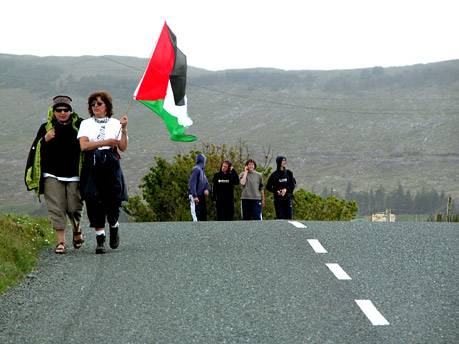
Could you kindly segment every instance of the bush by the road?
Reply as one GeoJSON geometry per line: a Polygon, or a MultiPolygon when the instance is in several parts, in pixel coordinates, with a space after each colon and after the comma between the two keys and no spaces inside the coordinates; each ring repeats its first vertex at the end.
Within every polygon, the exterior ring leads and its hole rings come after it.
{"type": "MultiPolygon", "coordinates": [[[[172,163],[161,157],[155,157],[155,164],[143,178],[140,187],[143,195],[130,197],[128,202],[124,205],[124,209],[134,221],[140,222],[159,221],[191,221],[191,215],[189,210],[188,187],[188,179],[195,162],[195,158],[199,151],[191,151],[187,154],[180,154],[175,156],[172,163]]],[[[318,195],[299,189],[294,192],[293,214],[295,219],[302,220],[346,221],[355,218],[358,210],[356,202],[348,201],[334,197],[323,198],[318,195]]],[[[221,162],[226,159],[231,160],[235,171],[241,172],[247,159],[253,156],[245,144],[241,143],[236,147],[228,148],[224,145],[220,146],[212,145],[204,145],[202,151],[207,158],[205,171],[210,184],[214,173],[219,171],[221,162]]],[[[263,176],[265,184],[272,170],[273,158],[269,148],[264,152],[262,159],[257,161],[257,169],[263,176]]],[[[265,191],[266,199],[266,206],[263,210],[263,219],[275,219],[275,214],[272,193],[265,191]]],[[[241,218],[240,203],[241,187],[235,187],[235,219],[241,218]]],[[[208,220],[216,220],[215,205],[210,196],[207,203],[208,220]]]]}

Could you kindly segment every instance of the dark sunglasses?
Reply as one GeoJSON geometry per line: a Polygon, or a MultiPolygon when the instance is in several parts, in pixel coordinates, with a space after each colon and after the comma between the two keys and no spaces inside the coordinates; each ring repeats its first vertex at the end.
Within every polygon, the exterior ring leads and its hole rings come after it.
{"type": "Polygon", "coordinates": [[[94,101],[91,103],[91,107],[100,106],[104,105],[104,103],[99,101],[94,101]]]}
{"type": "Polygon", "coordinates": [[[60,113],[64,112],[68,112],[71,110],[68,108],[58,108],[54,109],[55,112],[60,113]]]}

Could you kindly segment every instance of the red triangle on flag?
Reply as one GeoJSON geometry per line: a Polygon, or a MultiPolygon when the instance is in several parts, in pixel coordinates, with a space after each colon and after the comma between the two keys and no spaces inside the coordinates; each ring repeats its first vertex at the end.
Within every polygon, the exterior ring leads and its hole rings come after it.
{"type": "Polygon", "coordinates": [[[166,96],[169,78],[174,66],[175,57],[174,50],[171,40],[169,28],[165,22],[152,56],[147,67],[143,77],[139,84],[134,96],[134,99],[139,100],[150,100],[148,101],[164,99],[166,96]]]}

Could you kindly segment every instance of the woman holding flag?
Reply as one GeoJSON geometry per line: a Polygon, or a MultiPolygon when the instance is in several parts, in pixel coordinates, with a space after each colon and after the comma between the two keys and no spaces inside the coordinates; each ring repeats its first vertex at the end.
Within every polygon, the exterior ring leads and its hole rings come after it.
{"type": "Polygon", "coordinates": [[[81,195],[86,204],[87,212],[91,227],[95,228],[97,245],[96,254],[105,254],[105,222],[108,222],[110,233],[109,244],[112,249],[116,249],[119,245],[119,225],[118,221],[121,202],[127,200],[127,191],[119,160],[120,156],[118,150],[123,152],[127,149],[128,143],[127,129],[128,117],[124,115],[119,119],[112,118],[113,114],[112,98],[107,91],[99,91],[90,95],[88,99],[88,110],[91,117],[82,122],[78,134],[79,143],[84,156],[80,180],[81,195]]]}

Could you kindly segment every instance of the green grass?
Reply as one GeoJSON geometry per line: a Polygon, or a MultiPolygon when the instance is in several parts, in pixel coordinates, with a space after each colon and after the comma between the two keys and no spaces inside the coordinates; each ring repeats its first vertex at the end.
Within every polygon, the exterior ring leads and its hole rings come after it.
{"type": "Polygon", "coordinates": [[[19,282],[28,272],[32,271],[36,264],[38,259],[38,254],[41,248],[48,246],[55,242],[55,237],[51,224],[47,218],[8,214],[6,215],[0,215],[0,293],[4,292],[7,288],[19,282]]]}

